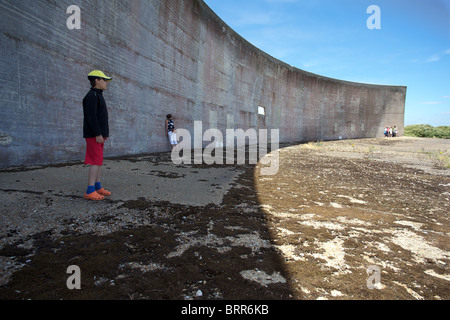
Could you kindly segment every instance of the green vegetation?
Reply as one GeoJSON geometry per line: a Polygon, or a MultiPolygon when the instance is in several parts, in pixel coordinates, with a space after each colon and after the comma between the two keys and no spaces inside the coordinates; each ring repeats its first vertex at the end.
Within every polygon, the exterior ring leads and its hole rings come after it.
{"type": "Polygon", "coordinates": [[[433,138],[437,138],[450,139],[450,126],[444,126],[434,127],[430,125],[418,124],[420,125],[410,125],[405,127],[405,136],[416,137],[433,138]]]}
{"type": "Polygon", "coordinates": [[[429,157],[433,160],[434,160],[437,166],[439,167],[450,168],[450,158],[447,153],[448,152],[439,151],[436,151],[429,153],[429,157]]]}

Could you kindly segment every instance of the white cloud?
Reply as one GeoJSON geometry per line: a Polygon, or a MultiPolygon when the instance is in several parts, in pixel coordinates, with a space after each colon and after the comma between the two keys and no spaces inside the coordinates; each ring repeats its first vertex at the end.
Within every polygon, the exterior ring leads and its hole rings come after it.
{"type": "Polygon", "coordinates": [[[425,61],[429,63],[432,62],[436,62],[440,60],[445,55],[446,55],[450,54],[450,49],[447,49],[447,50],[437,53],[429,57],[429,58],[425,61]]]}
{"type": "Polygon", "coordinates": [[[243,11],[236,17],[235,24],[239,26],[258,25],[270,25],[274,20],[273,15],[269,12],[253,12],[243,11]]]}
{"type": "Polygon", "coordinates": [[[436,62],[440,60],[442,58],[438,55],[436,54],[432,56],[425,61],[429,63],[432,62],[436,62]]]}

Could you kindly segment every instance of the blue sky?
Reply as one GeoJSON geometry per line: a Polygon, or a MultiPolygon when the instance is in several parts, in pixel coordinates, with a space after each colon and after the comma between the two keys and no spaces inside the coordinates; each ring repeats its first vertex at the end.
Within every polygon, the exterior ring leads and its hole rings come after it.
{"type": "Polygon", "coordinates": [[[405,125],[415,124],[450,125],[450,0],[274,0],[203,0],[207,5],[228,25],[252,44],[274,57],[300,69],[328,77],[351,81],[376,84],[408,86],[406,105],[405,125]],[[374,12],[367,13],[367,8],[373,4],[380,8],[380,29],[369,29],[366,24],[374,12]]]}

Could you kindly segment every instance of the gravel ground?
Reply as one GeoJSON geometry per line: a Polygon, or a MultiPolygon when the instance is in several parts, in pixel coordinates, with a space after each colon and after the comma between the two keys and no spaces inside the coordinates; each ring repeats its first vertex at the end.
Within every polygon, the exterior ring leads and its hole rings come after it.
{"type": "Polygon", "coordinates": [[[103,170],[104,185],[114,193],[106,202],[94,203],[82,199],[88,170],[80,162],[55,166],[4,170],[0,174],[0,299],[165,299],[169,300],[238,299],[450,299],[449,244],[449,216],[450,181],[448,163],[450,144],[448,140],[405,138],[333,141],[281,146],[279,172],[273,176],[260,175],[261,165],[174,165],[167,153],[107,160],[103,170]],[[66,283],[68,278],[67,267],[77,264],[81,271],[81,290],[68,290],[66,283]]]}

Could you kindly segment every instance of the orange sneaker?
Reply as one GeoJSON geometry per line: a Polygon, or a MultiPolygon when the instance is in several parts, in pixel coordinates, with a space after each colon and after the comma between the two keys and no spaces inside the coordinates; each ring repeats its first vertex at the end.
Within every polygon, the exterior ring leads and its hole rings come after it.
{"type": "Polygon", "coordinates": [[[85,193],[84,196],[85,199],[90,200],[96,201],[100,201],[105,199],[105,197],[96,192],[94,192],[90,194],[85,193]]]}
{"type": "Polygon", "coordinates": [[[100,189],[96,191],[99,195],[104,196],[111,196],[112,193],[110,191],[106,190],[103,188],[100,189]]]}

